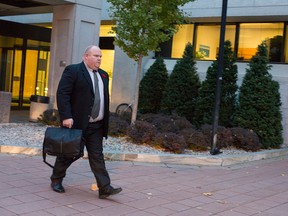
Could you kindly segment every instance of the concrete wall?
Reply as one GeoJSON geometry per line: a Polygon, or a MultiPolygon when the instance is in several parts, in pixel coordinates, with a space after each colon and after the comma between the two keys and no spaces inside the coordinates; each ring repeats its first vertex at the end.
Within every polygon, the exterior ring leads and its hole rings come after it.
{"type": "Polygon", "coordinates": [[[11,104],[12,94],[13,93],[9,92],[0,91],[0,123],[9,123],[10,119],[11,104]]]}
{"type": "MultiPolygon", "coordinates": [[[[228,0],[227,17],[227,21],[231,21],[235,20],[242,21],[263,21],[263,17],[269,17],[269,20],[273,21],[282,20],[280,21],[288,20],[288,0],[271,0],[267,1],[261,0],[228,0]]],[[[196,0],[187,4],[183,8],[186,13],[188,18],[189,17],[193,20],[200,20],[204,18],[209,18],[205,21],[216,21],[212,18],[220,18],[222,9],[222,0],[212,0],[206,1],[200,0],[196,0]]]]}
{"type": "MultiPolygon", "coordinates": [[[[288,20],[287,14],[288,8],[288,0],[228,0],[228,5],[227,14],[228,18],[236,17],[244,19],[248,21],[254,18],[259,21],[264,17],[262,16],[267,16],[271,19],[277,20],[279,17],[283,22],[283,17],[285,17],[285,20],[288,20]]],[[[222,9],[222,0],[194,0],[196,1],[185,4],[182,8],[187,14],[186,16],[193,19],[210,18],[206,21],[216,21],[212,18],[220,18],[222,9]]],[[[110,5],[106,0],[103,0],[103,12],[101,18],[103,20],[110,20],[109,14],[107,10],[110,5]]]]}

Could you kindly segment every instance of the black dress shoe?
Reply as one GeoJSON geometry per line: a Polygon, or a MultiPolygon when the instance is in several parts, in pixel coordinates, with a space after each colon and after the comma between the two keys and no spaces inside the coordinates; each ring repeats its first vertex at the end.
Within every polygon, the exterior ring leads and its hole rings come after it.
{"type": "Polygon", "coordinates": [[[64,187],[62,185],[62,181],[60,181],[56,182],[58,181],[54,182],[52,180],[51,185],[51,189],[52,187],[53,191],[60,193],[64,193],[65,191],[64,187]]]}
{"type": "Polygon", "coordinates": [[[103,189],[99,189],[99,197],[100,199],[104,199],[110,196],[110,195],[114,195],[119,193],[123,190],[122,189],[121,187],[117,188],[113,188],[112,186],[109,186],[103,189]]]}

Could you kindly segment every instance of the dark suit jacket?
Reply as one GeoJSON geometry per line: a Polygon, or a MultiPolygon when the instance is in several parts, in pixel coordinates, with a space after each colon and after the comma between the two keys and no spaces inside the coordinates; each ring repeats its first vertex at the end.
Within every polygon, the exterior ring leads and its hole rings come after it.
{"type": "MultiPolygon", "coordinates": [[[[94,95],[93,86],[90,75],[85,66],[84,62],[77,64],[73,64],[66,67],[63,73],[58,86],[57,93],[57,104],[61,122],[65,119],[73,118],[74,122],[73,127],[74,128],[85,130],[88,124],[94,100],[94,95]]],[[[107,137],[108,132],[109,112],[109,92],[108,88],[109,84],[109,77],[107,73],[99,68],[98,72],[100,73],[104,86],[104,130],[103,137],[107,137]]]]}

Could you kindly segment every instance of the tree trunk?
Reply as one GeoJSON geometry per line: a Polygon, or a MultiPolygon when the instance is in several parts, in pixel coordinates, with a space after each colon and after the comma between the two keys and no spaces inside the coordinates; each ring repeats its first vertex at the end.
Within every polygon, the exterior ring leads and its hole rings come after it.
{"type": "Polygon", "coordinates": [[[134,98],[133,107],[132,111],[131,124],[135,124],[136,118],[137,118],[138,106],[139,94],[140,78],[142,65],[142,61],[143,57],[141,53],[139,56],[137,69],[136,82],[136,86],[134,98]]]}

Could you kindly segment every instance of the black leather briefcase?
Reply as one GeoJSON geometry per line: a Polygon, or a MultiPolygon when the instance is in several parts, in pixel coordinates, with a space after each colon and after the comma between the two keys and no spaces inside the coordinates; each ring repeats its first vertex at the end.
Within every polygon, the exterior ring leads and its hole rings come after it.
{"type": "Polygon", "coordinates": [[[82,130],[78,129],[72,129],[61,127],[48,127],[45,132],[45,134],[43,144],[43,161],[49,166],[53,168],[53,166],[46,161],[46,155],[57,156],[68,158],[72,158],[76,160],[81,157],[83,156],[83,148],[84,144],[83,143],[82,130]]]}

